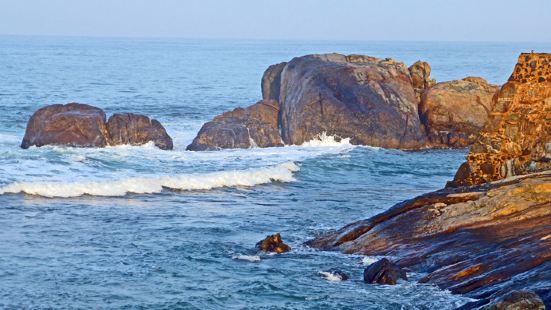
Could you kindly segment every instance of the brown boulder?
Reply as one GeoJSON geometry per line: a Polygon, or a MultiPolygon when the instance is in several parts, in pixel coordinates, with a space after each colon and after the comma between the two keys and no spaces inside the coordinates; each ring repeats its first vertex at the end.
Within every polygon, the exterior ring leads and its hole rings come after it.
{"type": "Polygon", "coordinates": [[[263,240],[259,242],[256,244],[256,248],[262,251],[267,252],[271,252],[280,254],[281,253],[287,252],[291,250],[291,247],[284,243],[283,242],[280,234],[278,233],[273,235],[268,236],[263,240]]]}
{"type": "Polygon", "coordinates": [[[425,126],[430,143],[436,146],[440,145],[452,147],[465,147],[473,143],[486,122],[492,109],[492,99],[499,87],[487,83],[484,79],[476,77],[470,77],[463,79],[438,83],[424,92],[419,110],[421,120],[425,126]]]}
{"type": "Polygon", "coordinates": [[[111,116],[108,121],[107,125],[109,136],[109,145],[122,145],[126,144],[135,145],[142,145],[151,141],[159,148],[165,150],[173,150],[173,143],[171,138],[167,133],[163,126],[156,119],[151,119],[147,116],[130,113],[118,113],[111,116]]]}
{"type": "Polygon", "coordinates": [[[279,133],[278,124],[279,106],[277,102],[273,100],[263,100],[247,108],[238,108],[216,117],[210,122],[203,125],[197,136],[187,148],[189,150],[198,151],[224,149],[225,148],[241,148],[282,146],[283,144],[279,133]]]}
{"type": "Polygon", "coordinates": [[[430,77],[431,69],[430,65],[426,62],[422,61],[418,61],[408,68],[412,80],[412,84],[415,90],[418,102],[420,102],[423,94],[426,90],[432,87],[436,83],[435,80],[430,77]]]}
{"type": "Polygon", "coordinates": [[[322,133],[351,139],[351,143],[392,148],[415,149],[425,146],[426,139],[420,123],[417,111],[418,105],[408,69],[404,64],[390,59],[382,59],[359,55],[322,54],[295,58],[286,65],[281,75],[280,94],[282,139],[288,144],[301,144],[314,138],[322,133]]]}
{"type": "Polygon", "coordinates": [[[107,130],[105,121],[106,117],[105,113],[100,109],[89,105],[76,103],[49,105],[38,110],[33,114],[28,123],[21,147],[25,149],[31,146],[58,145],[65,145],[79,147],[105,147],[108,143],[107,138],[107,130]]]}
{"type": "Polygon", "coordinates": [[[365,283],[376,284],[391,285],[395,285],[399,279],[407,280],[407,276],[405,271],[401,268],[387,259],[384,258],[368,266],[364,271],[363,278],[365,283]]]}
{"type": "Polygon", "coordinates": [[[467,156],[467,161],[459,170],[450,186],[481,184],[486,182],[531,172],[551,169],[551,54],[525,53],[520,56],[514,71],[509,80],[499,91],[495,97],[489,119],[483,130],[467,156]]]}
{"type": "Polygon", "coordinates": [[[161,149],[172,149],[172,140],[160,123],[145,116],[128,113],[116,114],[110,117],[106,123],[106,116],[103,110],[89,105],[76,103],[50,105],[37,110],[31,117],[27,125],[26,132],[21,145],[25,149],[31,146],[60,145],[78,147],[101,147],[124,144],[139,145],[152,141],[161,149]]]}

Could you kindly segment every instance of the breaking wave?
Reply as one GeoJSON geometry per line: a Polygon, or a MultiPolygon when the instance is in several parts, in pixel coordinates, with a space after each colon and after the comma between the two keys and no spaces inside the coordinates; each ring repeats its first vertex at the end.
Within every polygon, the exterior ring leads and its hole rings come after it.
{"type": "Polygon", "coordinates": [[[244,170],[223,171],[198,174],[186,174],[166,176],[138,177],[133,177],[112,181],[58,182],[16,182],[0,188],[0,195],[22,193],[47,197],[59,197],[63,198],[76,197],[84,195],[103,196],[123,196],[129,193],[144,194],[158,193],[165,189],[190,191],[195,190],[207,190],[224,187],[236,187],[243,186],[247,187],[274,182],[292,182],[296,180],[292,174],[300,169],[293,161],[274,166],[244,170]]]}

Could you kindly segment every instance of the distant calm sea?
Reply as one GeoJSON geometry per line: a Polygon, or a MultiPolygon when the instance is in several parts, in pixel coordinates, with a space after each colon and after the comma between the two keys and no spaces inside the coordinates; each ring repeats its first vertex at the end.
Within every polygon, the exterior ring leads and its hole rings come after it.
{"type": "Polygon", "coordinates": [[[428,61],[438,82],[474,75],[502,84],[509,76],[520,52],[533,50],[550,52],[551,44],[523,43],[302,42],[244,41],[207,41],[168,39],[112,39],[41,37],[0,37],[0,308],[86,308],[225,309],[229,308],[270,309],[452,309],[467,300],[431,286],[414,283],[422,274],[409,274],[412,281],[394,286],[369,286],[360,281],[364,265],[375,259],[313,251],[300,244],[322,232],[377,213],[402,200],[443,186],[452,176],[466,153],[465,149],[410,152],[353,146],[344,141],[337,143],[328,136],[301,146],[210,152],[185,152],[185,148],[203,123],[223,111],[252,104],[260,98],[260,79],[267,66],[305,54],[333,52],[364,54],[395,58],[410,64],[419,59],[428,61]],[[151,146],[92,149],[49,147],[20,150],[19,145],[29,116],[44,104],[74,102],[94,104],[108,112],[130,111],[149,115],[161,121],[175,141],[175,151],[161,151],[151,146]],[[266,235],[279,231],[294,249],[290,253],[274,256],[255,253],[254,244],[266,235]],[[336,266],[352,275],[349,282],[331,282],[318,274],[336,266]]]}

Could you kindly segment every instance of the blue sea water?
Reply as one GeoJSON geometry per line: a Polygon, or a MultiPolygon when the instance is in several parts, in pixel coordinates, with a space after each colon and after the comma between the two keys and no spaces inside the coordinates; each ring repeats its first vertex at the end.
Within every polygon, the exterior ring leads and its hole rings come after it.
{"type": "Polygon", "coordinates": [[[184,150],[202,124],[223,111],[252,104],[260,98],[260,79],[267,66],[305,54],[332,52],[364,54],[398,59],[410,64],[419,59],[431,62],[434,77],[440,81],[476,75],[498,84],[505,83],[521,51],[551,51],[551,44],[521,43],[215,41],[171,39],[73,38],[55,37],[0,37],[0,308],[43,308],[262,309],[453,309],[468,300],[435,287],[414,282],[423,275],[410,274],[411,281],[394,286],[369,286],[361,281],[363,266],[374,258],[315,251],[301,244],[322,232],[377,213],[402,200],[442,187],[463,160],[467,150],[436,150],[413,152],[354,146],[327,136],[301,146],[210,152],[188,152],[184,150]],[[150,145],[113,147],[104,149],[77,149],[61,147],[18,148],[29,116],[38,108],[49,103],[84,102],[103,108],[109,114],[125,110],[148,115],[160,120],[174,139],[175,151],[161,151],[150,145]],[[276,231],[294,248],[290,253],[274,256],[255,252],[254,243],[276,231]],[[328,281],[319,273],[337,267],[351,274],[350,282],[328,281]]]}

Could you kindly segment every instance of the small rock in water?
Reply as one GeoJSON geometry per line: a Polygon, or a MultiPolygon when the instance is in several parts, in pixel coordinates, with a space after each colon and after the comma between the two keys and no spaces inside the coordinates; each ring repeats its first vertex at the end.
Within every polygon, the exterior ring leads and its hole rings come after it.
{"type": "Polygon", "coordinates": [[[364,282],[374,284],[382,284],[395,285],[398,279],[402,279],[407,280],[407,276],[405,271],[401,268],[389,260],[384,258],[368,266],[364,271],[364,282]]]}
{"type": "Polygon", "coordinates": [[[283,242],[280,234],[278,233],[273,235],[268,236],[263,240],[259,242],[256,244],[256,248],[262,251],[267,252],[282,253],[287,252],[291,250],[291,247],[284,243],[283,242]]]}
{"type": "Polygon", "coordinates": [[[327,271],[322,271],[318,273],[327,280],[330,281],[345,281],[349,279],[349,275],[346,273],[340,270],[333,268],[327,271]]]}
{"type": "Polygon", "coordinates": [[[497,299],[489,305],[483,308],[485,310],[544,310],[545,306],[543,302],[539,296],[533,292],[529,291],[513,291],[497,299]]]}

